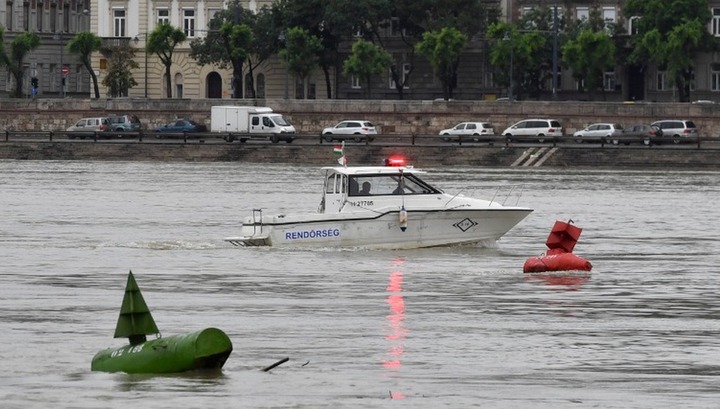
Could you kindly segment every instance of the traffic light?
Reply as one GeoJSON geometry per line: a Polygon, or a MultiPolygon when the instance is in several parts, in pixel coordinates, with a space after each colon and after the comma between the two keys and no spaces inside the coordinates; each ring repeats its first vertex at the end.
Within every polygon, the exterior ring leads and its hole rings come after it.
{"type": "Polygon", "coordinates": [[[37,88],[39,86],[39,82],[37,77],[32,77],[31,79],[31,83],[32,87],[37,88]]]}

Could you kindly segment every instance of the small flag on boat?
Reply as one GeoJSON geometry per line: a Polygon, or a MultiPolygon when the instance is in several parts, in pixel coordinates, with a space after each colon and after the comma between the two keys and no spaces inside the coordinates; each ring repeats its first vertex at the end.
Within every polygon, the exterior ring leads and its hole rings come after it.
{"type": "Polygon", "coordinates": [[[341,145],[335,145],[334,148],[334,153],[341,156],[338,160],[338,164],[345,166],[347,163],[347,161],[344,155],[344,140],[341,145]]]}

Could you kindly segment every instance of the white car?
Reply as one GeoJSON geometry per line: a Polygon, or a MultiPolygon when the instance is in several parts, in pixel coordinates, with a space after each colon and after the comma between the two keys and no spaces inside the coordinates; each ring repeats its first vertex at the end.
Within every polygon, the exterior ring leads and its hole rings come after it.
{"type": "Polygon", "coordinates": [[[340,141],[349,139],[358,142],[365,140],[369,142],[374,141],[374,135],[377,135],[377,129],[370,121],[364,120],[345,120],[332,127],[325,128],[322,132],[322,136],[326,141],[331,142],[334,140],[340,141]]]}
{"type": "Polygon", "coordinates": [[[588,141],[601,142],[605,143],[609,141],[612,136],[623,132],[623,128],[620,124],[606,123],[594,123],[581,130],[577,131],[573,134],[573,139],[578,143],[582,143],[588,141]]]}
{"type": "Polygon", "coordinates": [[[541,143],[547,140],[551,140],[563,136],[563,129],[559,121],[552,119],[527,119],[518,122],[505,129],[502,134],[508,143],[514,140],[527,140],[537,141],[541,143]]]}
{"type": "Polygon", "coordinates": [[[462,139],[478,141],[484,136],[490,136],[494,135],[494,128],[489,122],[463,122],[458,124],[454,127],[449,129],[445,129],[439,132],[439,134],[444,141],[458,140],[462,139]]]}

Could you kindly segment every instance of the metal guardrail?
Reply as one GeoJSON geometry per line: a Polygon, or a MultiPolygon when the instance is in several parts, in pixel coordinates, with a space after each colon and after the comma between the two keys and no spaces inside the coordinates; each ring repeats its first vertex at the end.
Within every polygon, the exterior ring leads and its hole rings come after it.
{"type": "MultiPolygon", "coordinates": [[[[667,137],[654,137],[644,140],[639,138],[627,139],[617,138],[618,144],[613,144],[613,138],[602,138],[586,141],[571,136],[551,137],[544,137],[542,143],[535,137],[516,137],[510,138],[500,135],[470,136],[453,136],[451,140],[445,140],[448,136],[407,134],[394,134],[390,135],[375,135],[373,141],[363,138],[358,142],[356,135],[346,135],[346,142],[352,145],[376,145],[380,146],[393,145],[442,145],[446,146],[485,145],[510,146],[537,145],[559,147],[582,147],[622,147],[632,145],[651,148],[660,145],[675,145],[692,146],[698,149],[720,149],[720,138],[703,136],[692,138],[682,138],[676,143],[667,137]]],[[[186,144],[203,143],[241,143],[263,141],[274,144],[283,142],[288,143],[295,141],[306,144],[340,144],[338,140],[328,141],[320,134],[293,134],[291,140],[283,140],[289,135],[278,135],[278,139],[270,135],[266,135],[220,132],[200,132],[160,133],[151,131],[129,132],[108,131],[104,132],[31,131],[21,131],[5,130],[3,142],[82,142],[167,143],[182,143],[186,144]]]]}

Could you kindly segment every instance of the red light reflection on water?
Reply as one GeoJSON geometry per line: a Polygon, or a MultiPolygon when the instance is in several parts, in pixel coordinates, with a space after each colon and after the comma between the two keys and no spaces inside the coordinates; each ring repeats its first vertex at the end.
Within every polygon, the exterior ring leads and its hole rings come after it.
{"type": "MultiPolygon", "coordinates": [[[[402,294],[403,272],[400,268],[406,261],[402,258],[398,258],[393,261],[393,270],[390,275],[388,284],[386,288],[388,295],[386,301],[389,306],[389,313],[386,317],[388,332],[384,339],[390,344],[386,352],[388,359],[382,360],[383,367],[394,372],[401,370],[402,364],[401,360],[405,352],[404,343],[408,330],[404,328],[404,322],[406,317],[404,299],[402,294]]],[[[405,399],[405,395],[396,391],[390,391],[390,397],[395,400],[400,399],[405,399]]]]}
{"type": "Polygon", "coordinates": [[[386,288],[388,295],[386,301],[388,303],[390,312],[386,317],[389,333],[385,338],[390,344],[386,353],[389,359],[383,360],[382,363],[385,368],[397,371],[402,367],[401,359],[404,353],[404,341],[408,330],[404,328],[405,312],[405,306],[402,292],[403,272],[397,268],[403,264],[405,259],[399,258],[393,261],[394,269],[389,277],[389,282],[386,288]]]}

